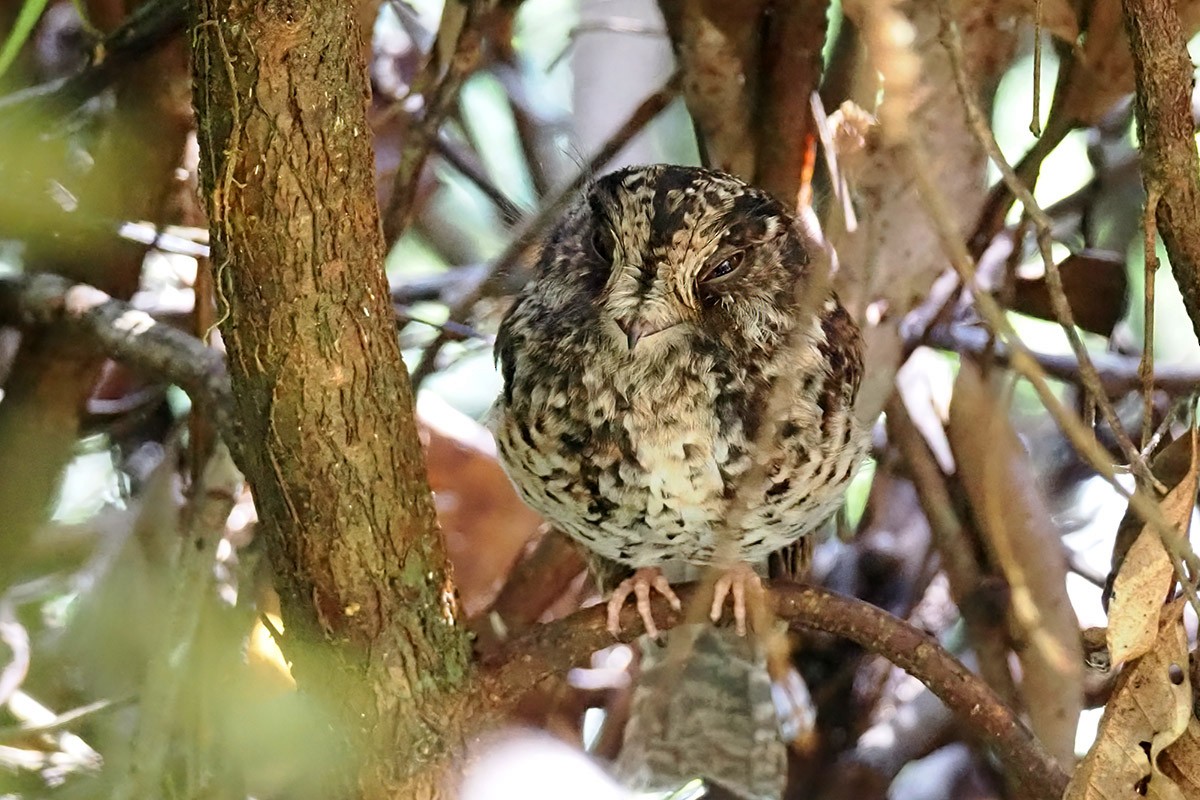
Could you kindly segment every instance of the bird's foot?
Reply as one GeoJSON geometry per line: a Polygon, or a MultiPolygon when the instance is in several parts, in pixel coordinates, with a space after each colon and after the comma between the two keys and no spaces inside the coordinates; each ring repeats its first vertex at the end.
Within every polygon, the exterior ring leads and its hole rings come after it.
{"type": "Polygon", "coordinates": [[[733,598],[733,613],[736,629],[739,636],[744,636],[746,632],[747,604],[747,590],[749,590],[754,601],[760,601],[763,593],[763,582],[750,564],[743,562],[739,562],[723,572],[716,582],[710,614],[711,620],[715,623],[720,620],[726,598],[731,594],[733,598]]]}
{"type": "Polygon", "coordinates": [[[617,635],[620,630],[619,614],[627,598],[632,594],[636,597],[636,606],[645,626],[646,633],[652,637],[658,637],[658,630],[655,624],[650,603],[650,594],[652,589],[667,599],[674,610],[681,610],[681,602],[658,567],[638,568],[633,576],[623,581],[615,588],[607,605],[607,627],[610,633],[617,635]]]}

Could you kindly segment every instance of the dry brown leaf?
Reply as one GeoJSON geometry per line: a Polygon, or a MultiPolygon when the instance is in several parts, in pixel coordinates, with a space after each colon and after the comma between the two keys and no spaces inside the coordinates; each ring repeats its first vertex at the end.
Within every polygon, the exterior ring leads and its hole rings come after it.
{"type": "Polygon", "coordinates": [[[963,358],[954,388],[947,433],[960,478],[986,547],[1008,583],[1011,594],[1011,620],[1022,670],[1020,693],[1035,732],[1061,764],[1070,764],[1074,757],[1075,732],[1082,707],[1083,654],[1078,622],[1066,591],[1066,565],[1059,534],[1040,491],[1030,460],[1009,422],[1004,406],[996,401],[976,362],[963,358]]]}
{"type": "Polygon", "coordinates": [[[540,517],[521,501],[496,459],[493,438],[480,424],[450,407],[431,393],[422,393],[417,403],[418,421],[425,450],[428,475],[435,498],[440,525],[455,572],[455,580],[466,616],[478,613],[492,601],[520,552],[541,523],[540,517]]]}
{"type": "Polygon", "coordinates": [[[1181,617],[1184,600],[1173,602],[1164,616],[1152,649],[1123,672],[1103,715],[1096,740],[1073,776],[1063,800],[1140,800],[1145,797],[1175,798],[1184,796],[1174,779],[1154,765],[1158,755],[1172,746],[1186,731],[1192,718],[1192,695],[1188,667],[1187,638],[1181,617]]]}
{"type": "Polygon", "coordinates": [[[1142,531],[1131,548],[1115,581],[1113,599],[1110,605],[1107,635],[1109,653],[1114,664],[1142,656],[1149,650],[1155,639],[1163,603],[1174,580],[1174,571],[1170,557],[1162,544],[1157,531],[1147,526],[1142,531]]]}
{"type": "MultiPolygon", "coordinates": [[[[1151,463],[1151,470],[1157,480],[1169,491],[1182,481],[1190,472],[1192,460],[1192,446],[1190,432],[1170,442],[1155,455],[1151,463]]],[[[1119,525],[1114,543],[1108,582],[1110,589],[1106,591],[1105,605],[1111,600],[1110,593],[1112,584],[1124,561],[1129,550],[1143,528],[1143,521],[1132,508],[1127,508],[1119,525]]]]}
{"type": "MultiPolygon", "coordinates": [[[[1107,640],[1113,664],[1142,656],[1150,647],[1156,638],[1160,615],[1167,593],[1174,582],[1174,568],[1157,530],[1148,524],[1143,529],[1128,552],[1115,580],[1110,608],[1107,640]]],[[[1196,464],[1162,501],[1161,507],[1164,514],[1184,539],[1187,535],[1197,492],[1196,464]]]]}
{"type": "MultiPolygon", "coordinates": [[[[1059,265],[1064,291],[1076,324],[1084,330],[1107,337],[1111,335],[1115,326],[1124,316],[1128,305],[1128,277],[1124,255],[1104,251],[1086,250],[1068,256],[1059,265]]],[[[1012,310],[1051,321],[1056,320],[1046,279],[1044,275],[1035,278],[1015,280],[1013,288],[1012,310]]]]}
{"type": "Polygon", "coordinates": [[[1161,771],[1178,786],[1186,797],[1195,798],[1200,797],[1200,721],[1193,715],[1188,721],[1188,726],[1184,733],[1164,751],[1160,765],[1161,771]]]}

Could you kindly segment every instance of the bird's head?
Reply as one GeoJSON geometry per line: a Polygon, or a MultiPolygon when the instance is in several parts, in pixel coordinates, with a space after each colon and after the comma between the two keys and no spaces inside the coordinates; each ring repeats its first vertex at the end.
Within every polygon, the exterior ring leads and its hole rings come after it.
{"type": "Polygon", "coordinates": [[[595,181],[571,208],[545,246],[534,283],[548,303],[590,309],[610,348],[624,351],[630,358],[653,357],[675,344],[738,344],[740,349],[770,348],[791,327],[816,247],[779,201],[731,176],[698,168],[659,165],[619,170],[595,181]]]}

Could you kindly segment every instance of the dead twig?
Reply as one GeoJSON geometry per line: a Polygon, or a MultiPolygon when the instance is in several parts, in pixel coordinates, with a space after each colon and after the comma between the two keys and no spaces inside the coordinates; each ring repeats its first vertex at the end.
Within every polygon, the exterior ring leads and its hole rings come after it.
{"type": "MultiPolygon", "coordinates": [[[[389,244],[394,243],[408,227],[415,212],[414,206],[420,177],[428,154],[435,145],[442,122],[449,113],[457,99],[460,88],[480,63],[483,37],[482,27],[493,6],[491,0],[473,0],[463,4],[465,14],[455,40],[453,52],[446,61],[445,72],[431,93],[427,94],[423,116],[409,126],[394,179],[392,192],[382,217],[385,241],[389,244]]],[[[452,13],[448,7],[445,14],[452,13]]],[[[457,9],[459,4],[452,4],[457,9]]]]}
{"type": "Polygon", "coordinates": [[[93,48],[92,57],[85,67],[72,76],[19,91],[0,97],[0,128],[19,120],[29,118],[46,109],[55,109],[61,113],[71,110],[102,91],[128,72],[129,65],[152,53],[169,41],[174,34],[182,30],[186,22],[188,3],[184,0],[157,0],[139,5],[122,25],[114,30],[93,48]]]}
{"type": "Polygon", "coordinates": [[[1153,401],[1155,366],[1154,361],[1155,281],[1159,264],[1156,249],[1156,233],[1155,216],[1159,199],[1158,195],[1152,191],[1147,194],[1143,219],[1144,247],[1143,343],[1139,370],[1143,399],[1142,432],[1140,442],[1142,457],[1147,459],[1149,444],[1153,436],[1153,401]]]}
{"type": "Polygon", "coordinates": [[[0,746],[9,745],[38,736],[57,732],[81,720],[107,710],[125,706],[132,702],[133,698],[125,698],[117,700],[105,699],[93,702],[59,714],[52,719],[42,723],[27,723],[4,728],[0,728],[0,746]]]}
{"type": "Polygon", "coordinates": [[[445,135],[438,135],[434,140],[433,146],[436,153],[462,175],[474,184],[492,203],[500,213],[502,219],[507,226],[513,224],[525,215],[525,211],[515,202],[488,176],[475,155],[462,146],[445,135]]]}
{"type": "Polygon", "coordinates": [[[1108,396],[1104,393],[1097,371],[1079,334],[1063,286],[1062,276],[1051,251],[1053,222],[1036,201],[1032,193],[1001,152],[988,123],[976,101],[965,70],[962,43],[947,0],[939,0],[938,5],[942,23],[941,41],[948,54],[955,81],[970,127],[994,164],[998,167],[1009,190],[1022,204],[1035,229],[1038,249],[1043,261],[1049,297],[1054,314],[1063,330],[1080,366],[1080,378],[1087,391],[1091,394],[1105,421],[1112,430],[1117,444],[1134,473],[1144,485],[1154,486],[1154,479],[1141,455],[1124,429],[1108,396]]]}
{"type": "Polygon", "coordinates": [[[1028,380],[1045,408],[1083,459],[1121,495],[1144,521],[1153,525],[1171,556],[1178,576],[1194,607],[1200,612],[1200,598],[1189,576],[1200,576],[1200,561],[1186,540],[1181,539],[1174,527],[1164,516],[1155,498],[1140,487],[1130,492],[1117,479],[1117,473],[1107,453],[1099,444],[1089,428],[1072,412],[1067,409],[1049,386],[1048,376],[1016,333],[1001,307],[991,295],[978,288],[974,264],[964,243],[951,222],[952,217],[944,196],[931,178],[929,157],[919,143],[910,139],[906,143],[912,177],[946,254],[965,285],[973,290],[976,308],[990,328],[1000,336],[1010,350],[1010,366],[1028,380]]]}
{"type": "MultiPolygon", "coordinates": [[[[996,363],[1009,366],[1011,353],[1006,345],[991,342],[986,329],[955,325],[934,327],[921,339],[911,340],[912,347],[923,344],[938,349],[969,355],[981,356],[986,353],[996,363]]],[[[1117,354],[1095,354],[1093,358],[1101,388],[1112,398],[1143,388],[1138,359],[1117,354]]],[[[1151,377],[1153,388],[1174,397],[1184,396],[1200,391],[1200,368],[1187,365],[1158,367],[1151,377]]],[[[1049,377],[1076,384],[1081,383],[1080,366],[1073,356],[1029,350],[1029,355],[1049,377]]]]}
{"type": "MultiPolygon", "coordinates": [[[[1011,775],[1015,775],[1035,798],[1060,798],[1067,785],[1067,777],[1017,715],[982,681],[928,635],[869,603],[814,587],[784,582],[771,584],[767,593],[775,615],[793,627],[841,636],[891,661],[929,687],[964,723],[990,744],[1011,775]]],[[[614,642],[605,627],[606,608],[598,605],[541,627],[506,644],[483,679],[483,690],[494,705],[514,702],[528,689],[583,662],[595,651],[614,642]]],[[[682,622],[686,611],[674,611],[663,597],[652,600],[654,618],[664,630],[682,622]]],[[[645,631],[636,609],[627,605],[621,616],[621,641],[631,642],[645,631]]],[[[676,587],[685,610],[697,603],[702,586],[676,587]]]]}

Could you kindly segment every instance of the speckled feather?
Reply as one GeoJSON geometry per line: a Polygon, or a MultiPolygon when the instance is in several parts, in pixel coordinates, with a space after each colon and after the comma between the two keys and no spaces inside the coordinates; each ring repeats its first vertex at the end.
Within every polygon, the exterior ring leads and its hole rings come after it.
{"type": "Polygon", "coordinates": [[[818,249],[798,223],[771,197],[725,174],[688,167],[654,166],[626,169],[598,179],[565,214],[544,245],[534,275],[503,320],[495,346],[505,385],[491,416],[501,460],[524,500],[598,555],[633,567],[760,560],[814,529],[835,510],[865,448],[865,435],[851,413],[862,370],[858,328],[830,291],[806,297],[818,249]],[[771,390],[785,376],[794,390],[779,419],[763,420],[771,390]],[[705,281],[705,273],[737,253],[742,257],[731,274],[705,281]],[[634,324],[653,332],[630,348],[626,331],[634,324]],[[746,507],[730,513],[735,500],[746,507]]]}

